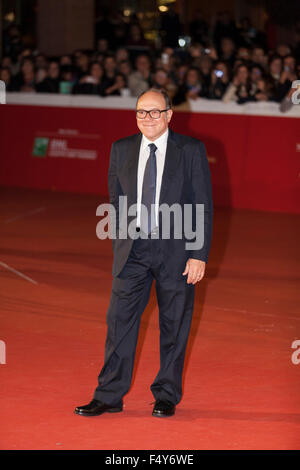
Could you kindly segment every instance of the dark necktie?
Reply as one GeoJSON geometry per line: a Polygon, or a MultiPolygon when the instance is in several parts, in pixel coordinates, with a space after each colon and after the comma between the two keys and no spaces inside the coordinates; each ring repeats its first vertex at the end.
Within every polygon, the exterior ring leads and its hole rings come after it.
{"type": "Polygon", "coordinates": [[[142,195],[142,203],[148,211],[144,210],[142,205],[141,216],[141,228],[145,233],[149,234],[153,229],[156,225],[155,216],[155,207],[154,209],[156,190],[156,184],[157,172],[156,157],[155,153],[157,149],[156,145],[152,143],[153,144],[149,144],[150,149],[150,153],[145,169],[143,182],[142,195]]]}

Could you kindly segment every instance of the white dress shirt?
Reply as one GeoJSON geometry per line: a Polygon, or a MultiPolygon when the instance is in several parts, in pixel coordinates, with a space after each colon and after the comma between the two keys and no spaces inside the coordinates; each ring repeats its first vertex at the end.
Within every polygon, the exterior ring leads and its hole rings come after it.
{"type": "Polygon", "coordinates": [[[154,143],[157,148],[156,152],[157,172],[156,187],[155,208],[156,223],[158,227],[158,211],[162,177],[164,168],[165,158],[167,145],[168,135],[168,128],[159,138],[152,142],[143,135],[142,138],[140,148],[138,164],[137,185],[137,227],[140,227],[140,217],[141,209],[142,193],[144,174],[145,169],[148,159],[150,155],[150,151],[149,144],[154,143]]]}

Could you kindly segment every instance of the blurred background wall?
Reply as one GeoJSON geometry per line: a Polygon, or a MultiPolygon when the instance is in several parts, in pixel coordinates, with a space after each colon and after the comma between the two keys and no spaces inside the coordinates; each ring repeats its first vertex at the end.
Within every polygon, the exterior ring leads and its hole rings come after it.
{"type": "MultiPolygon", "coordinates": [[[[0,0],[0,54],[2,53],[3,37],[3,32],[9,24],[14,23],[21,25],[24,44],[28,47],[36,48],[46,54],[69,53],[79,47],[88,49],[92,47],[97,33],[97,24],[107,9],[123,12],[128,18],[133,15],[137,15],[142,25],[148,40],[158,40],[159,34],[157,27],[157,22],[159,15],[166,12],[172,7],[179,15],[183,28],[183,33],[188,33],[189,23],[194,19],[195,11],[200,9],[203,17],[209,24],[214,22],[218,12],[226,10],[230,12],[234,20],[238,23],[242,17],[247,16],[255,28],[262,30],[269,30],[269,40],[292,43],[296,41],[297,32],[292,25],[299,16],[300,2],[296,0],[285,1],[281,0],[208,0],[176,0],[114,0],[62,0],[0,0]]],[[[273,43],[268,46],[273,47],[273,43]]]]}

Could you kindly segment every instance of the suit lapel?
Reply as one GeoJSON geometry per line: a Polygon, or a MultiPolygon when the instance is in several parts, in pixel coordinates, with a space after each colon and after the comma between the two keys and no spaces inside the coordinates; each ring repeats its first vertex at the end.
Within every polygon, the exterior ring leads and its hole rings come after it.
{"type": "Polygon", "coordinates": [[[128,205],[135,204],[137,201],[137,178],[138,166],[140,147],[142,136],[143,135],[140,133],[136,135],[136,136],[131,145],[131,147],[129,150],[129,160],[127,168],[127,176],[130,183],[130,190],[128,194],[128,205]]]}
{"type": "Polygon", "coordinates": [[[174,136],[174,132],[169,128],[169,135],[167,145],[165,160],[164,169],[162,178],[160,196],[159,201],[159,205],[165,202],[167,195],[171,185],[172,180],[177,170],[180,160],[180,154],[181,150],[175,141],[174,136]]]}

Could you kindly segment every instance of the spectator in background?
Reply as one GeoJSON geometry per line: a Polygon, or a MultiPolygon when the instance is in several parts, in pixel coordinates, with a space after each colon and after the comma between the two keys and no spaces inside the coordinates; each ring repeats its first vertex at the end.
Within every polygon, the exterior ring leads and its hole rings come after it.
{"type": "Polygon", "coordinates": [[[115,77],[117,65],[116,62],[116,60],[113,54],[109,54],[104,57],[104,59],[103,64],[105,76],[108,79],[112,79],[115,77]]]}
{"type": "Polygon", "coordinates": [[[190,99],[196,100],[199,97],[202,86],[200,76],[199,68],[191,66],[187,71],[185,79],[183,85],[179,86],[177,91],[173,99],[173,105],[179,105],[184,102],[190,99]]]}
{"type": "Polygon", "coordinates": [[[249,101],[254,101],[253,95],[251,95],[251,81],[249,72],[248,68],[245,64],[241,64],[237,66],[234,72],[234,76],[232,81],[229,85],[224,95],[223,96],[222,101],[226,103],[227,102],[234,101],[240,104],[245,103],[249,101]]]}
{"type": "Polygon", "coordinates": [[[205,55],[200,58],[199,68],[201,80],[201,85],[202,83],[201,90],[198,96],[208,98],[211,81],[212,59],[207,55],[205,55]]]}
{"type": "Polygon", "coordinates": [[[79,83],[75,84],[72,91],[73,94],[87,95],[93,95],[104,96],[105,92],[105,88],[104,71],[102,65],[95,61],[91,63],[89,69],[89,73],[82,77],[79,81],[79,83]]]}
{"type": "Polygon", "coordinates": [[[9,68],[10,71],[12,71],[12,66],[13,66],[11,57],[9,56],[3,56],[1,62],[1,66],[4,67],[9,68]]]}
{"type": "Polygon", "coordinates": [[[189,67],[187,63],[183,63],[178,66],[175,71],[175,82],[177,86],[177,87],[181,87],[184,83],[188,69],[189,67]]]}
{"type": "Polygon", "coordinates": [[[242,46],[240,47],[239,47],[236,54],[235,62],[236,64],[236,60],[240,60],[244,62],[250,62],[251,58],[251,55],[250,50],[248,47],[242,46]]]}
{"type": "Polygon", "coordinates": [[[76,82],[77,77],[76,76],[73,65],[71,65],[65,64],[67,65],[62,65],[60,68],[60,81],[59,85],[60,93],[69,94],[71,93],[76,82]]]}
{"type": "Polygon", "coordinates": [[[292,55],[288,55],[283,58],[283,69],[281,73],[280,78],[277,84],[276,90],[276,94],[273,94],[272,97],[275,101],[280,102],[286,97],[290,90],[292,85],[292,82],[297,79],[296,69],[295,67],[296,63],[295,59],[292,55]]]}
{"type": "Polygon", "coordinates": [[[37,68],[35,75],[35,90],[38,92],[43,92],[43,86],[40,85],[45,81],[48,76],[48,71],[47,67],[39,66],[41,67],[37,68]]]}
{"type": "Polygon", "coordinates": [[[105,56],[103,63],[104,71],[104,87],[105,89],[114,85],[116,76],[116,72],[117,66],[115,58],[113,54],[108,54],[110,55],[105,56]]]}
{"type": "Polygon", "coordinates": [[[116,52],[115,54],[115,58],[117,66],[123,61],[129,61],[129,55],[128,50],[124,47],[119,47],[116,52]]]}
{"type": "Polygon", "coordinates": [[[283,58],[283,69],[289,73],[290,73],[290,76],[291,80],[296,79],[295,76],[296,60],[294,56],[290,54],[283,58]]]}
{"type": "Polygon", "coordinates": [[[34,69],[28,69],[23,72],[23,83],[21,86],[20,90],[21,92],[34,93],[35,91],[35,73],[34,69]]]}
{"type": "Polygon", "coordinates": [[[101,53],[95,53],[94,58],[93,60],[99,62],[102,66],[104,63],[105,55],[101,53]]]}
{"type": "Polygon", "coordinates": [[[278,45],[275,52],[276,52],[276,54],[283,58],[286,56],[291,54],[291,49],[288,45],[284,44],[279,44],[281,45],[278,45]]]}
{"type": "Polygon", "coordinates": [[[260,66],[265,70],[266,70],[268,59],[263,48],[261,47],[254,47],[252,50],[251,55],[251,59],[252,63],[260,66]]]}
{"type": "Polygon", "coordinates": [[[144,91],[148,90],[152,86],[151,71],[151,64],[149,56],[145,54],[140,54],[136,59],[135,66],[136,64],[136,70],[132,72],[129,76],[128,81],[128,86],[130,90],[131,95],[136,97],[140,95],[144,91]]]}
{"type": "Polygon", "coordinates": [[[255,102],[256,101],[268,101],[270,97],[271,92],[271,88],[270,83],[266,78],[262,77],[256,81],[256,89],[254,93],[255,102]]]}
{"type": "Polygon", "coordinates": [[[249,67],[251,63],[251,62],[246,61],[240,58],[236,58],[236,61],[235,59],[233,67],[229,67],[232,69],[230,70],[236,70],[236,68],[240,65],[247,65],[247,67],[249,67]]]}
{"type": "Polygon", "coordinates": [[[200,94],[202,87],[201,78],[200,73],[198,68],[194,67],[190,67],[187,73],[185,84],[186,90],[186,98],[189,99],[197,99],[200,95],[200,94]]]}
{"type": "Polygon", "coordinates": [[[155,67],[164,69],[168,74],[173,75],[176,65],[177,60],[173,49],[169,47],[166,47],[162,49],[161,54],[159,54],[155,61],[155,67]]]}
{"type": "Polygon", "coordinates": [[[253,64],[250,68],[251,91],[251,93],[255,93],[258,87],[258,82],[259,82],[265,78],[265,74],[264,70],[261,66],[257,64],[253,64]]]}
{"type": "Polygon", "coordinates": [[[15,87],[14,87],[12,75],[9,67],[1,67],[0,72],[0,80],[4,82],[5,84],[6,90],[7,92],[11,92],[15,91],[15,87]]]}
{"type": "Polygon", "coordinates": [[[79,79],[86,75],[88,73],[89,69],[89,58],[88,54],[82,51],[77,51],[75,57],[75,62],[77,69],[77,74],[79,79]]]}
{"type": "Polygon", "coordinates": [[[160,63],[159,67],[157,64],[156,68],[161,68],[165,70],[165,71],[168,75],[172,83],[176,85],[177,80],[176,73],[176,69],[180,66],[181,62],[180,58],[176,53],[175,55],[175,50],[169,47],[164,47],[162,51],[160,58],[160,63]]]}
{"type": "Polygon", "coordinates": [[[115,79],[113,84],[105,89],[104,94],[106,96],[127,96],[129,95],[129,91],[127,87],[127,84],[126,79],[124,75],[120,73],[115,74],[115,79]]]}
{"type": "Polygon", "coordinates": [[[220,40],[220,48],[219,59],[223,61],[225,61],[232,67],[234,66],[235,58],[236,58],[235,49],[235,44],[232,38],[228,37],[222,37],[220,40]]]}
{"type": "Polygon", "coordinates": [[[188,49],[188,51],[189,61],[192,66],[197,65],[197,62],[202,55],[203,47],[204,46],[199,43],[191,43],[191,44],[188,49]]]}
{"type": "Polygon", "coordinates": [[[208,98],[213,99],[222,99],[225,93],[230,81],[229,70],[228,65],[224,62],[218,61],[215,66],[211,72],[211,79],[209,91],[208,98]]]}
{"type": "Polygon", "coordinates": [[[23,49],[19,55],[18,58],[17,62],[13,62],[12,70],[13,76],[15,76],[17,77],[19,73],[21,73],[22,64],[24,63],[25,59],[31,60],[33,64],[33,65],[35,69],[35,62],[32,49],[27,48],[25,49],[23,49]]]}
{"type": "Polygon", "coordinates": [[[168,73],[162,68],[160,69],[156,69],[156,70],[153,76],[153,88],[158,89],[160,89],[166,91],[171,99],[173,98],[176,92],[176,86],[174,82],[171,79],[168,73]]]}
{"type": "Polygon", "coordinates": [[[67,66],[72,66],[73,64],[72,57],[69,55],[65,55],[61,56],[59,63],[60,65],[60,67],[67,66]]]}
{"type": "Polygon", "coordinates": [[[30,48],[24,48],[21,52],[19,56],[19,60],[21,60],[25,58],[25,57],[28,58],[33,58],[33,50],[30,48]]]}
{"type": "Polygon", "coordinates": [[[59,61],[57,60],[52,60],[49,62],[48,73],[46,77],[46,78],[37,84],[36,91],[40,92],[41,93],[59,93],[60,89],[59,87],[60,81],[60,70],[59,61]]]}
{"type": "Polygon", "coordinates": [[[279,55],[275,54],[270,57],[268,67],[269,72],[267,76],[270,83],[270,101],[281,102],[287,94],[293,81],[289,80],[294,78],[293,74],[290,78],[288,78],[289,74],[288,75],[289,69],[284,70],[283,65],[283,58],[279,55]]]}
{"type": "MultiPolygon", "coordinates": [[[[13,63],[11,57],[7,56],[3,56],[1,63],[1,66],[9,69],[12,77],[13,82],[15,83],[15,78],[17,74],[19,71],[19,62],[13,63]]],[[[14,86],[15,90],[13,91],[17,91],[16,86],[15,84],[14,86]]]]}
{"type": "Polygon", "coordinates": [[[60,68],[59,61],[57,60],[52,60],[49,62],[48,75],[47,81],[49,88],[50,92],[55,93],[59,92],[60,72],[60,68]]]}
{"type": "Polygon", "coordinates": [[[48,62],[47,57],[43,54],[39,53],[35,58],[35,65],[36,69],[43,68],[47,68],[48,66],[48,62]]]}
{"type": "Polygon", "coordinates": [[[270,57],[268,65],[269,72],[269,76],[276,82],[280,82],[279,81],[282,71],[282,64],[283,66],[282,58],[278,55],[274,55],[270,57]]]}
{"type": "Polygon", "coordinates": [[[29,86],[33,85],[34,80],[35,70],[34,60],[30,57],[24,57],[21,62],[20,71],[15,77],[14,81],[15,81],[16,90],[18,91],[22,91],[23,86],[25,86],[24,91],[32,91],[28,89],[31,87],[29,86]]]}
{"type": "Polygon", "coordinates": [[[126,79],[127,84],[128,82],[129,77],[132,72],[132,70],[131,66],[130,61],[126,60],[122,60],[118,65],[118,67],[117,71],[124,75],[126,79]]]}

